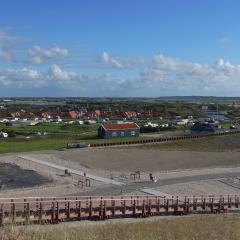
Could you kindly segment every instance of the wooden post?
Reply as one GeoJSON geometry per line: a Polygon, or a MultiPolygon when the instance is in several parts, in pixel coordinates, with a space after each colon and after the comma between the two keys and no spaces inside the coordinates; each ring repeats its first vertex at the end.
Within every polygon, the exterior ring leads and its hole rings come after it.
{"type": "Polygon", "coordinates": [[[133,205],[133,209],[132,214],[133,212],[133,217],[137,216],[136,215],[136,200],[134,199],[133,205]]]}
{"type": "Polygon", "coordinates": [[[78,187],[79,187],[83,188],[83,184],[84,185],[82,180],[78,180],[78,187]]]}
{"type": "Polygon", "coordinates": [[[41,202],[40,200],[39,209],[39,222],[42,222],[43,206],[42,200],[41,202]]]}
{"type": "Polygon", "coordinates": [[[0,225],[1,227],[4,223],[4,213],[3,204],[1,204],[0,211],[0,225]]]}
{"type": "Polygon", "coordinates": [[[53,201],[52,204],[52,209],[51,222],[54,223],[55,221],[55,201],[53,201]]]}
{"type": "Polygon", "coordinates": [[[78,204],[78,218],[81,218],[81,201],[79,199],[78,204]]]}
{"type": "Polygon", "coordinates": [[[30,204],[31,203],[27,202],[26,209],[26,220],[28,224],[30,220],[30,204]]]}
{"type": "MultiPolygon", "coordinates": [[[[107,211],[106,200],[104,200],[104,204],[103,215],[103,219],[106,219],[107,215],[107,211]]],[[[124,205],[125,207],[125,202],[124,205]]],[[[125,201],[125,200],[124,199],[124,201],[125,201]]]]}
{"type": "Polygon", "coordinates": [[[159,215],[160,211],[160,199],[158,197],[157,202],[157,212],[159,215]]]}
{"type": "Polygon", "coordinates": [[[169,212],[169,199],[167,199],[166,204],[166,212],[169,212]]]}
{"type": "Polygon", "coordinates": [[[210,209],[211,209],[211,213],[215,212],[214,211],[214,198],[212,196],[211,200],[210,209]]]}
{"type": "Polygon", "coordinates": [[[193,202],[193,210],[196,211],[197,209],[197,197],[196,199],[194,195],[193,202]]]}
{"type": "Polygon", "coordinates": [[[70,218],[70,212],[71,214],[70,205],[70,201],[68,201],[67,204],[67,218],[70,218]]]}
{"type": "Polygon", "coordinates": [[[56,208],[55,221],[58,222],[59,222],[59,203],[57,200],[56,204],[56,208]]]}
{"type": "Polygon", "coordinates": [[[67,199],[66,196],[64,200],[66,201],[64,201],[65,209],[65,214],[67,217],[67,199]]]}
{"type": "Polygon", "coordinates": [[[91,183],[90,179],[86,178],[85,183],[86,187],[91,187],[91,183]]]}
{"type": "Polygon", "coordinates": [[[222,199],[222,211],[225,211],[225,200],[223,196],[222,199]]]}
{"type": "Polygon", "coordinates": [[[184,199],[183,212],[186,213],[187,211],[187,197],[185,195],[184,199]]]}
{"type": "Polygon", "coordinates": [[[102,219],[103,217],[103,201],[101,196],[100,203],[99,214],[99,218],[102,219]]]}
{"type": "Polygon", "coordinates": [[[235,194],[235,207],[238,208],[238,198],[235,194]]]}
{"type": "Polygon", "coordinates": [[[115,200],[113,198],[112,203],[112,216],[115,216],[115,200]]]}
{"type": "Polygon", "coordinates": [[[190,199],[188,197],[187,201],[187,205],[186,212],[188,215],[190,208],[190,199]]]}
{"type": "Polygon", "coordinates": [[[12,204],[11,207],[11,211],[12,223],[15,224],[16,216],[16,209],[15,204],[13,199],[11,199],[12,204]]]}
{"type": "Polygon", "coordinates": [[[151,199],[149,199],[148,210],[148,215],[152,215],[152,203],[151,199]]]}
{"type": "Polygon", "coordinates": [[[206,210],[206,198],[204,198],[203,201],[203,207],[202,205],[203,210],[206,210]]]}
{"type": "Polygon", "coordinates": [[[145,199],[143,200],[142,211],[142,216],[145,216],[146,215],[146,211],[145,207],[146,209],[145,203],[145,199]]]}

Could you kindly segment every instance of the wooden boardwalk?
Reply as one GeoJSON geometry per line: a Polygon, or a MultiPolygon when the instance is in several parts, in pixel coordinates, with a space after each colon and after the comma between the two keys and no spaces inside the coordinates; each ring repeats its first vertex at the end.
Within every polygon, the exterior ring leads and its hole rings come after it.
{"type": "Polygon", "coordinates": [[[65,221],[71,221],[88,219],[89,220],[104,220],[109,218],[142,217],[161,215],[177,215],[199,213],[220,213],[230,211],[238,211],[240,204],[240,196],[222,196],[204,195],[199,197],[177,197],[141,196],[102,197],[87,197],[49,198],[16,198],[10,199],[4,198],[0,199],[0,225],[10,224],[49,223],[53,224],[65,221]]]}

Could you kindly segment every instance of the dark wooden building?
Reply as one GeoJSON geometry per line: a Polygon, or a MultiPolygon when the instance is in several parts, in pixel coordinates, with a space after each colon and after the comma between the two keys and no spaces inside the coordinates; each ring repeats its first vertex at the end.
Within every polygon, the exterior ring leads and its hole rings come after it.
{"type": "Polygon", "coordinates": [[[135,123],[123,123],[121,124],[101,124],[101,125],[98,129],[98,136],[101,138],[109,139],[112,138],[116,138],[131,137],[135,137],[139,136],[140,132],[140,127],[135,123]]]}
{"type": "Polygon", "coordinates": [[[191,128],[191,132],[194,133],[214,133],[218,131],[219,131],[219,125],[217,123],[203,122],[198,122],[194,124],[191,128]]]}

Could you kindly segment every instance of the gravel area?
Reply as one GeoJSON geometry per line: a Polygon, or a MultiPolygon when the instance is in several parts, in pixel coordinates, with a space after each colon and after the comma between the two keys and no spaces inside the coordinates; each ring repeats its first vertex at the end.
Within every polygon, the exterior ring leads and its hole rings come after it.
{"type": "Polygon", "coordinates": [[[185,183],[174,184],[155,188],[155,190],[166,193],[172,195],[177,195],[181,196],[190,195],[190,196],[197,195],[206,195],[210,194],[219,195],[240,195],[240,189],[227,185],[217,180],[208,180],[204,181],[201,181],[185,183]]]}

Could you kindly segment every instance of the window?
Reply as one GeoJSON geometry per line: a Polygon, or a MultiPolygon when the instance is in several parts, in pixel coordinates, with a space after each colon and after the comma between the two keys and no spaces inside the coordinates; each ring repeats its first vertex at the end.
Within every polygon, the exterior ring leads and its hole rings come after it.
{"type": "Polygon", "coordinates": [[[135,136],[135,131],[131,131],[131,136],[135,136]]]}
{"type": "Polygon", "coordinates": [[[123,137],[125,133],[123,132],[121,132],[121,136],[123,137]]]}
{"type": "Polygon", "coordinates": [[[117,136],[117,132],[112,132],[112,136],[114,137],[117,136]]]}

